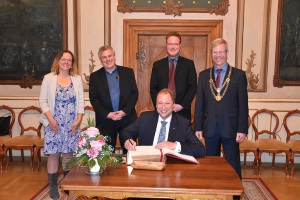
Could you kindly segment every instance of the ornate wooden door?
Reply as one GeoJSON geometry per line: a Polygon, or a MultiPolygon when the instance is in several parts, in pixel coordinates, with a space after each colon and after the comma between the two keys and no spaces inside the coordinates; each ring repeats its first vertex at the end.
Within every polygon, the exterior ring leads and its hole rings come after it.
{"type": "MultiPolygon", "coordinates": [[[[124,46],[123,61],[124,65],[134,69],[139,92],[139,98],[136,107],[138,113],[144,108],[152,105],[150,94],[150,81],[153,63],[157,60],[161,59],[167,56],[166,43],[166,35],[168,32],[175,31],[179,32],[182,38],[180,54],[182,56],[194,60],[197,73],[211,66],[211,58],[209,52],[209,46],[212,40],[222,36],[222,21],[218,20],[214,21],[182,20],[124,20],[124,46]]],[[[194,100],[192,106],[192,114],[194,110],[194,100]]]]}

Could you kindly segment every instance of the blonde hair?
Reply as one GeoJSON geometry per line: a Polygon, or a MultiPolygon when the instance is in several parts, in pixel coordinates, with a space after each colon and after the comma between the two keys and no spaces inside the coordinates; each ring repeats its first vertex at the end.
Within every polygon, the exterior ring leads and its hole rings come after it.
{"type": "Polygon", "coordinates": [[[53,72],[53,73],[58,75],[59,73],[59,62],[62,57],[64,53],[69,53],[72,57],[72,66],[69,71],[69,75],[78,75],[78,68],[76,60],[74,55],[71,51],[67,50],[63,50],[59,52],[56,56],[52,64],[51,72],[53,72]]]}
{"type": "Polygon", "coordinates": [[[212,53],[212,49],[216,46],[223,44],[225,45],[225,51],[228,52],[228,46],[227,41],[222,38],[218,38],[214,40],[213,40],[210,46],[210,50],[212,53]]]}
{"type": "Polygon", "coordinates": [[[115,52],[114,49],[110,46],[107,45],[105,46],[100,47],[98,52],[98,56],[101,60],[100,55],[101,53],[107,50],[112,50],[112,51],[115,56],[115,52]]]}

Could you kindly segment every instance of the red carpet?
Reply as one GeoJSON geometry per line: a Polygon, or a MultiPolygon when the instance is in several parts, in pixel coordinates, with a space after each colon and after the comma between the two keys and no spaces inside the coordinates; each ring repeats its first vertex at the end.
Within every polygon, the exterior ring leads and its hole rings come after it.
{"type": "MultiPolygon", "coordinates": [[[[244,187],[244,194],[242,198],[242,200],[278,200],[277,198],[263,181],[261,178],[244,178],[242,182],[244,187]]],[[[50,200],[49,193],[49,184],[46,184],[40,191],[31,198],[31,200],[50,200]]],[[[60,200],[67,200],[68,196],[62,191],[60,191],[60,196],[61,196],[60,200]]],[[[62,173],[58,178],[59,182],[63,177],[62,173]]]]}
{"type": "Polygon", "coordinates": [[[242,181],[242,183],[244,187],[244,194],[242,200],[277,200],[277,198],[263,181],[261,178],[244,178],[242,181]]]}

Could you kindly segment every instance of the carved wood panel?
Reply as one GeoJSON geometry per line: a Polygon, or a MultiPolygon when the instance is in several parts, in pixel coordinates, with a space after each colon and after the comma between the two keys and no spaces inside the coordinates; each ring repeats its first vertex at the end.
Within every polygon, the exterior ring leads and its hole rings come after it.
{"type": "MultiPolygon", "coordinates": [[[[124,47],[123,64],[134,69],[134,70],[139,91],[139,99],[136,108],[138,112],[145,107],[152,106],[152,103],[150,95],[150,79],[152,70],[152,66],[154,62],[167,56],[166,45],[166,41],[165,37],[168,32],[172,31],[176,31],[180,33],[182,37],[182,41],[180,54],[185,57],[194,60],[197,73],[207,68],[211,67],[212,63],[210,54],[209,53],[209,46],[212,40],[222,36],[222,21],[220,20],[211,21],[195,20],[124,20],[124,47]]],[[[192,104],[192,113],[194,109],[194,101],[192,104]]]]}
{"type": "Polygon", "coordinates": [[[131,13],[132,12],[163,12],[167,15],[181,16],[183,12],[188,13],[207,13],[219,15],[226,15],[228,11],[229,4],[229,0],[221,0],[199,1],[192,1],[184,0],[180,1],[168,0],[154,0],[156,1],[142,0],[133,1],[131,0],[118,0],[118,4],[117,8],[118,12],[126,13],[127,12],[131,13]]]}

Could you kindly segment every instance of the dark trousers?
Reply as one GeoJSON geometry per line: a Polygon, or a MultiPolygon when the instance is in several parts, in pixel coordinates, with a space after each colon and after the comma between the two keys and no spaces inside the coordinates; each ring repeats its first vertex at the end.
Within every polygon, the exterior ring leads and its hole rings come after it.
{"type": "Polygon", "coordinates": [[[225,158],[232,167],[233,167],[237,174],[240,178],[242,180],[241,170],[240,157],[239,143],[237,141],[236,143],[236,138],[227,138],[223,137],[220,129],[218,125],[217,123],[213,137],[205,137],[206,149],[206,156],[220,156],[221,148],[221,143],[225,154],[225,158]]]}
{"type": "MultiPolygon", "coordinates": [[[[105,136],[109,136],[111,140],[107,143],[110,145],[115,149],[116,145],[117,139],[118,134],[120,134],[122,130],[132,123],[133,123],[129,118],[125,117],[121,120],[115,121],[108,119],[106,119],[106,122],[99,125],[99,127],[97,124],[97,128],[100,130],[100,134],[105,136]]],[[[123,149],[123,153],[126,154],[127,152],[127,151],[124,147],[123,149]]],[[[120,143],[122,146],[121,142],[120,143]]]]}

